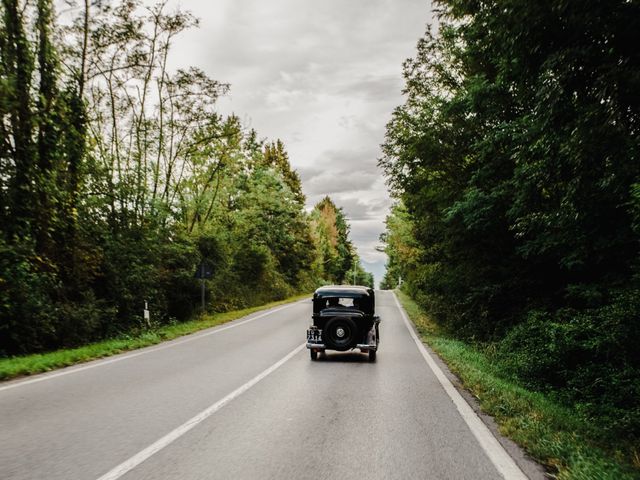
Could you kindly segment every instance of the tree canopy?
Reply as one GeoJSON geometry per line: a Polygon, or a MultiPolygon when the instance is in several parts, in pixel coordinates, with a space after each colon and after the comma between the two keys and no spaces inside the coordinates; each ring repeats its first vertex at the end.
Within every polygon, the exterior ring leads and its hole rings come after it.
{"type": "Polygon", "coordinates": [[[640,87],[640,8],[636,2],[616,1],[565,2],[438,0],[439,22],[418,42],[416,56],[404,62],[405,103],[396,109],[388,126],[381,164],[398,203],[389,217],[383,238],[390,261],[384,285],[395,287],[401,276],[405,287],[452,335],[493,346],[498,358],[529,386],[554,392],[588,416],[606,417],[610,434],[640,438],[640,358],[638,354],[640,306],[639,231],[638,226],[640,87]]]}
{"type": "Polygon", "coordinates": [[[171,71],[167,67],[175,37],[197,25],[197,19],[181,9],[168,13],[165,2],[145,9],[139,1],[85,2],[71,10],[75,16],[70,22],[57,22],[51,0],[1,0],[0,11],[0,356],[54,349],[148,328],[141,314],[147,301],[155,324],[184,320],[197,313],[200,291],[195,268],[203,261],[213,268],[213,277],[207,281],[207,310],[216,311],[253,305],[307,291],[325,282],[342,282],[358,261],[344,216],[331,200],[307,214],[299,176],[291,166],[284,142],[263,139],[234,116],[223,117],[216,112],[216,100],[230,88],[195,67],[171,71]]]}

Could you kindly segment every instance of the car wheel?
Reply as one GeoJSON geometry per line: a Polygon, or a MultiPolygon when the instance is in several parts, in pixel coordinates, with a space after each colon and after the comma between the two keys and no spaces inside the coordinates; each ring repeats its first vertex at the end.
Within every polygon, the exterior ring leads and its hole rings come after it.
{"type": "Polygon", "coordinates": [[[310,349],[310,357],[312,361],[313,361],[317,360],[318,356],[318,351],[314,349],[310,349]]]}
{"type": "Polygon", "coordinates": [[[347,350],[355,345],[355,340],[358,334],[357,324],[350,317],[333,317],[327,321],[323,330],[323,341],[328,348],[334,349],[339,351],[343,351],[347,350]]]}
{"type": "Polygon", "coordinates": [[[376,361],[377,353],[375,350],[369,350],[369,360],[370,362],[374,362],[376,361]]]}

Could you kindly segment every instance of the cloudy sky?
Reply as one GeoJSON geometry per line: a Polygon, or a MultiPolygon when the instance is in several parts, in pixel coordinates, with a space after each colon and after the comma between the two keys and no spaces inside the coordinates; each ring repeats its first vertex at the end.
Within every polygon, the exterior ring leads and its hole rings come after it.
{"type": "Polygon", "coordinates": [[[178,0],[169,3],[190,11],[200,18],[200,28],[183,34],[174,42],[173,67],[193,65],[203,69],[214,79],[232,84],[230,94],[218,102],[221,113],[234,113],[263,137],[283,140],[293,166],[300,173],[309,208],[327,194],[343,209],[351,225],[351,236],[366,267],[380,281],[384,272],[385,256],[375,250],[390,203],[384,179],[376,165],[387,122],[394,107],[401,103],[401,66],[404,59],[413,55],[417,41],[431,21],[430,1],[424,0],[178,0]]]}

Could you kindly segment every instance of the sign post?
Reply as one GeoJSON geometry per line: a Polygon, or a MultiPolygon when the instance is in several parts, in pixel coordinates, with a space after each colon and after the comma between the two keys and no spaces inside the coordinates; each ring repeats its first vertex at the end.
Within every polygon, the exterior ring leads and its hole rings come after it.
{"type": "Polygon", "coordinates": [[[205,279],[210,279],[213,275],[213,269],[211,265],[207,262],[203,260],[197,268],[194,277],[201,280],[201,309],[204,314],[205,308],[205,279]]]}

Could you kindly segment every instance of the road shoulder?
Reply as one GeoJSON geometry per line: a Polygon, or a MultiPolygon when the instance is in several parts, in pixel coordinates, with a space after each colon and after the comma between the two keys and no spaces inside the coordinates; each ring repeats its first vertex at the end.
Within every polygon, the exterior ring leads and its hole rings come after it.
{"type": "MultiPolygon", "coordinates": [[[[417,330],[415,325],[406,311],[400,299],[394,292],[393,294],[401,310],[409,321],[407,325],[419,340],[431,359],[441,371],[446,378],[460,395],[475,414],[489,431],[495,439],[525,477],[531,480],[543,480],[548,478],[543,467],[533,459],[518,445],[512,440],[505,436],[500,432],[499,427],[493,417],[483,412],[477,398],[472,395],[463,385],[460,379],[451,371],[449,367],[442,359],[424,340],[424,339],[417,330]]],[[[505,478],[516,478],[512,475],[518,475],[517,470],[510,475],[507,473],[505,478]]],[[[483,449],[487,445],[482,445],[483,449]]]]}

